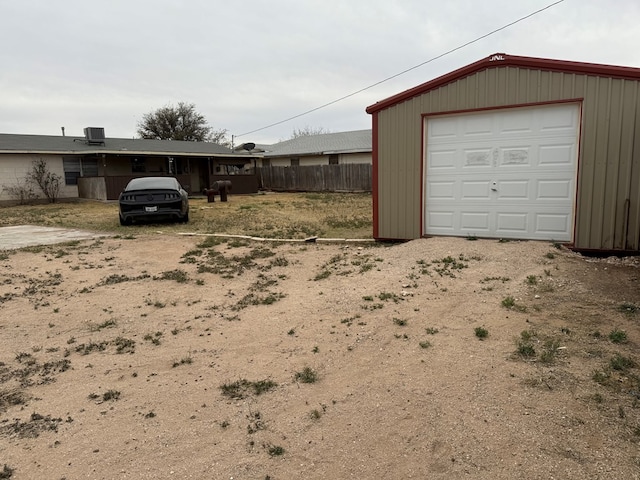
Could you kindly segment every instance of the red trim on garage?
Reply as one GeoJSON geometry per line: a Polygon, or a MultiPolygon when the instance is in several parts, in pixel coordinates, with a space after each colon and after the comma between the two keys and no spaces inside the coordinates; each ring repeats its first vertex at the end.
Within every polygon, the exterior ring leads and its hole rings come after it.
{"type": "Polygon", "coordinates": [[[583,121],[582,123],[583,116],[584,104],[583,100],[578,101],[580,110],[579,115],[578,137],[577,142],[577,150],[576,181],[574,202],[572,242],[569,244],[572,248],[576,241],[577,225],[579,192],[580,186],[579,182],[582,159],[582,143],[583,121]]]}
{"type": "MultiPolygon", "coordinates": [[[[514,104],[468,109],[445,111],[431,112],[422,114],[423,122],[425,117],[452,115],[475,113],[498,110],[502,110],[518,108],[535,107],[549,105],[553,105],[569,103],[577,103],[581,105],[585,99],[581,97],[579,98],[567,99],[539,102],[524,103],[514,104]]],[[[424,135],[423,137],[423,144],[424,142],[424,135]]]]}
{"type": "Polygon", "coordinates": [[[425,119],[426,115],[422,114],[421,135],[421,151],[420,174],[421,187],[420,194],[420,220],[419,218],[420,237],[424,237],[426,233],[424,223],[425,202],[426,186],[426,167],[425,163],[426,145],[425,137],[426,139],[425,119]]]}
{"type": "Polygon", "coordinates": [[[519,67],[523,68],[594,75],[636,80],[640,79],[640,68],[568,61],[509,55],[502,53],[496,53],[471,64],[378,102],[366,108],[366,112],[371,114],[399,103],[482,70],[491,68],[510,67],[519,67]]]}

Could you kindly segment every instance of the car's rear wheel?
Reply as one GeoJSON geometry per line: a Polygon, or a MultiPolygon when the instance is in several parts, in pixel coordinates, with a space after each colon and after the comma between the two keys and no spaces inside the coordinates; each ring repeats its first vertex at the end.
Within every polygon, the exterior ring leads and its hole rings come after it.
{"type": "Polygon", "coordinates": [[[189,213],[188,211],[180,218],[180,222],[183,223],[188,223],[189,219],[189,213]]]}
{"type": "Polygon", "coordinates": [[[131,220],[130,219],[126,219],[121,216],[119,216],[119,221],[121,226],[126,226],[131,224],[131,220]]]}

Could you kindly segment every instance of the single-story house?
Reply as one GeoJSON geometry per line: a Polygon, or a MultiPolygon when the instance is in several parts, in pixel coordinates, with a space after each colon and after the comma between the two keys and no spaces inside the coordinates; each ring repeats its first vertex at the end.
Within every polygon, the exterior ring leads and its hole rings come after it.
{"type": "Polygon", "coordinates": [[[139,176],[171,175],[177,177],[188,193],[199,193],[206,188],[210,188],[214,181],[232,179],[233,193],[247,193],[258,192],[258,183],[255,171],[247,166],[255,167],[254,158],[249,155],[239,155],[224,147],[215,143],[137,139],[106,138],[102,128],[86,128],[84,137],[8,134],[0,134],[0,201],[12,201],[11,188],[23,183],[35,160],[44,159],[50,171],[63,178],[59,198],[89,198],[103,200],[115,200],[130,179],[139,176]]]}
{"type": "Polygon", "coordinates": [[[347,164],[371,164],[371,154],[372,148],[371,137],[372,131],[368,130],[362,130],[301,136],[271,145],[259,145],[258,148],[264,152],[262,155],[261,166],[301,166],[347,164]]]}
{"type": "Polygon", "coordinates": [[[373,168],[374,238],[379,239],[411,239],[433,235],[549,240],[565,243],[580,251],[640,252],[640,69],[636,68],[517,56],[499,53],[488,57],[369,106],[366,111],[372,115],[373,137],[373,168]]]}

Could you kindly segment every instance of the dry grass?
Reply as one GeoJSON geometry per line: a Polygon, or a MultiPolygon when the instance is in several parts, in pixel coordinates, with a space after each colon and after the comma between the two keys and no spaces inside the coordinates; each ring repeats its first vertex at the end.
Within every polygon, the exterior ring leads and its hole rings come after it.
{"type": "MultiPolygon", "coordinates": [[[[168,233],[176,232],[220,233],[257,236],[271,238],[306,238],[311,236],[345,238],[372,238],[372,202],[370,194],[310,193],[270,193],[250,195],[231,195],[228,202],[207,203],[205,198],[190,198],[190,220],[189,224],[167,223],[152,226],[168,233]]],[[[121,227],[118,222],[118,202],[78,201],[74,202],[40,205],[26,205],[0,208],[0,226],[22,225],[27,224],[115,232],[125,235],[135,235],[139,233],[148,232],[150,225],[121,227]]]]}

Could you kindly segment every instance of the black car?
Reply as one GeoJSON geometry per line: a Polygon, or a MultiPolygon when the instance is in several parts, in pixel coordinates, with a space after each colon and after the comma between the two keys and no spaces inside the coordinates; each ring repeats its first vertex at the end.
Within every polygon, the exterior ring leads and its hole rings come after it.
{"type": "Polygon", "coordinates": [[[127,225],[138,220],[152,220],[171,219],[187,223],[189,218],[189,210],[188,195],[175,177],[139,177],[131,180],[119,196],[119,219],[121,225],[127,225]]]}

